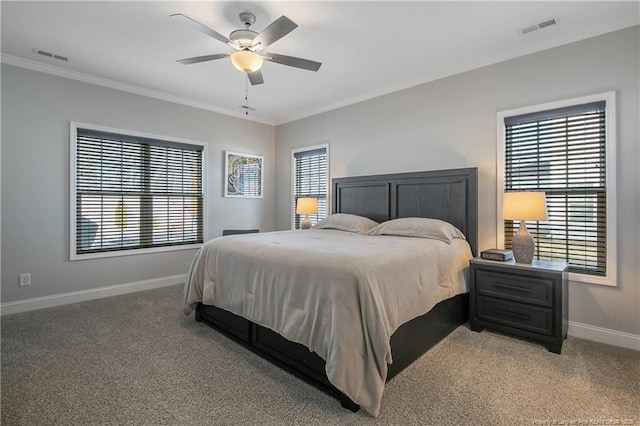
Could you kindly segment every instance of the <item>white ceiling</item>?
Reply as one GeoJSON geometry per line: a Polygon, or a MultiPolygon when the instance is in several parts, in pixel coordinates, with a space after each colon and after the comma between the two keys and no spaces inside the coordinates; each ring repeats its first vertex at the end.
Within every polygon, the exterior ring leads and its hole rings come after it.
{"type": "Polygon", "coordinates": [[[258,109],[245,118],[271,124],[279,124],[479,67],[634,25],[640,22],[638,1],[499,2],[421,1],[404,2],[322,1],[276,2],[121,2],[1,1],[2,62],[40,70],[204,108],[244,118],[245,75],[235,70],[227,59],[189,65],[178,64],[176,59],[231,51],[230,47],[168,16],[174,13],[183,13],[227,36],[231,31],[242,27],[238,17],[239,12],[250,11],[258,18],[252,29],[259,31],[284,14],[298,24],[298,28],[270,46],[266,51],[320,61],[323,65],[317,73],[266,62],[262,71],[265,81],[263,85],[249,87],[249,105],[258,109]],[[555,25],[522,36],[521,29],[550,19],[558,20],[555,25]],[[69,57],[69,63],[35,54],[34,48],[69,57]]]}

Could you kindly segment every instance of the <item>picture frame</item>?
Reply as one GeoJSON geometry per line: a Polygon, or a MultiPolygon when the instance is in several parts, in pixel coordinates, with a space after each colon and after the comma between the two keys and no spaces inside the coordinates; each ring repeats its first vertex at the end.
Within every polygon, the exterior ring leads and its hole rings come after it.
{"type": "Polygon", "coordinates": [[[229,151],[225,151],[225,168],[224,191],[224,196],[234,198],[263,198],[263,189],[262,185],[264,172],[264,161],[262,156],[258,155],[235,152],[229,151]]]}

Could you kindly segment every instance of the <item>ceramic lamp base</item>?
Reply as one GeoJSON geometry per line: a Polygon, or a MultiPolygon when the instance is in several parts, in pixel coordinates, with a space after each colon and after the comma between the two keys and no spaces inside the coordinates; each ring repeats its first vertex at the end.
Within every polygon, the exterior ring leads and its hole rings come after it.
{"type": "Polygon", "coordinates": [[[525,221],[520,221],[520,226],[518,232],[514,235],[512,243],[512,248],[515,260],[518,263],[532,264],[535,248],[535,242],[533,236],[528,231],[526,227],[525,221]]]}
{"type": "Polygon", "coordinates": [[[308,215],[305,215],[305,217],[301,225],[301,229],[310,229],[311,227],[311,222],[308,215]]]}

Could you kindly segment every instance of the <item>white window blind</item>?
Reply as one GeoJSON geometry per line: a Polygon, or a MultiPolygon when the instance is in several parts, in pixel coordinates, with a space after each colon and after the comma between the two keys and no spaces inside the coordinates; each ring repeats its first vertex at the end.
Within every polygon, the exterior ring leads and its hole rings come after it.
{"type": "Polygon", "coordinates": [[[76,220],[75,251],[77,255],[202,243],[203,237],[202,146],[112,133],[90,129],[76,128],[75,160],[76,220]]]}
{"type": "Polygon", "coordinates": [[[327,216],[328,202],[328,197],[327,184],[328,180],[327,147],[313,149],[294,152],[294,203],[293,207],[294,217],[294,229],[300,229],[304,216],[295,214],[298,198],[303,197],[316,197],[318,200],[318,214],[309,216],[312,226],[327,216]]]}
{"type": "MultiPolygon", "coordinates": [[[[568,261],[571,272],[600,276],[607,275],[607,242],[606,121],[606,101],[595,102],[505,118],[505,162],[504,191],[530,190],[545,191],[549,215],[548,221],[527,222],[527,227],[536,240],[535,258],[543,260],[568,261]]],[[[515,221],[504,221],[505,247],[510,248],[512,239],[517,227],[515,221]]]]}

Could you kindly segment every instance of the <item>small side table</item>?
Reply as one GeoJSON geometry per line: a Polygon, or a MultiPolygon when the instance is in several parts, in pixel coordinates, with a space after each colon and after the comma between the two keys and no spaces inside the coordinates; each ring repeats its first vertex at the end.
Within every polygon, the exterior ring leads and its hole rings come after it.
{"type": "Polygon", "coordinates": [[[539,341],[543,343],[549,351],[559,354],[567,335],[568,323],[567,264],[534,260],[532,264],[524,264],[513,261],[500,262],[475,258],[470,263],[470,329],[479,332],[485,327],[539,341]]]}

